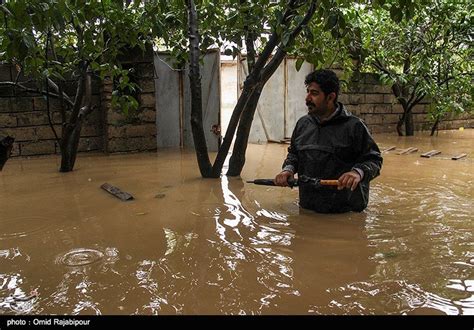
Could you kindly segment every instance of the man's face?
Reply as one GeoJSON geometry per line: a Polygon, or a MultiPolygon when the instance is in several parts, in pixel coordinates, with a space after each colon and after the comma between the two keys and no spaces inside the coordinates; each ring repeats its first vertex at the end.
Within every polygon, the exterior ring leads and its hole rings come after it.
{"type": "Polygon", "coordinates": [[[329,95],[325,95],[316,82],[312,82],[307,88],[307,95],[305,100],[308,108],[308,113],[316,115],[323,118],[326,117],[332,113],[334,109],[334,99],[335,93],[330,93],[329,95]]]}

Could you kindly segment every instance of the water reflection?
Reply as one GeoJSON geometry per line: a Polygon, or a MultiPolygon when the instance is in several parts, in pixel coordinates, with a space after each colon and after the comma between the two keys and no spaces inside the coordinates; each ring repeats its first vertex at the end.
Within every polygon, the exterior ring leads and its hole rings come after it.
{"type": "Polygon", "coordinates": [[[37,304],[38,298],[36,289],[33,289],[28,292],[24,290],[24,279],[21,274],[15,273],[8,274],[0,274],[0,294],[2,298],[0,300],[0,312],[8,314],[27,314],[32,312],[37,304]]]}
{"type": "Polygon", "coordinates": [[[466,130],[456,141],[443,136],[435,140],[421,136],[414,138],[378,137],[379,144],[442,150],[441,157],[425,159],[416,154],[402,156],[387,152],[381,177],[373,182],[368,209],[362,213],[323,215],[299,209],[297,189],[248,185],[245,180],[272,176],[279,170],[287,145],[250,145],[246,165],[241,178],[200,179],[193,151],[160,150],[157,154],[102,156],[79,156],[77,170],[66,175],[57,173],[57,158],[11,159],[0,175],[0,264],[0,314],[369,314],[473,314],[473,209],[474,182],[471,157],[455,162],[449,159],[450,153],[465,152],[472,153],[474,134],[466,130]],[[137,198],[125,204],[98,188],[106,181],[130,192],[137,198]]]}

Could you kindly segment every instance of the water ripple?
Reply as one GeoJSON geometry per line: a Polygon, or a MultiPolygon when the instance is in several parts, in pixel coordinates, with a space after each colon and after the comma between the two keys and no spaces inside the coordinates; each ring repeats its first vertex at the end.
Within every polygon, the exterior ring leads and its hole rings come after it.
{"type": "MultiPolygon", "coordinates": [[[[418,285],[408,283],[404,281],[386,281],[384,282],[362,282],[352,283],[340,288],[330,290],[331,293],[335,295],[335,299],[328,306],[330,310],[329,314],[402,314],[410,314],[421,308],[431,309],[436,310],[448,315],[471,314],[474,312],[472,301],[473,302],[474,295],[455,300],[443,297],[425,290],[418,285]]],[[[313,306],[309,309],[316,313],[324,308],[324,306],[313,306]]]]}
{"type": "Polygon", "coordinates": [[[29,216],[20,216],[16,217],[10,217],[6,219],[2,219],[0,223],[2,227],[2,231],[0,234],[0,241],[10,239],[16,239],[39,234],[47,230],[51,227],[59,222],[59,220],[51,217],[29,216]]]}

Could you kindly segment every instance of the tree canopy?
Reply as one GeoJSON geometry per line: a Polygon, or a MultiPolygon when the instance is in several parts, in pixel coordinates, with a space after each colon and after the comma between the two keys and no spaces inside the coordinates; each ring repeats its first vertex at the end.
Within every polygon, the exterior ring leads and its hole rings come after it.
{"type": "Polygon", "coordinates": [[[359,8],[357,17],[362,33],[362,46],[366,70],[380,73],[383,82],[392,86],[393,92],[404,111],[397,128],[400,135],[402,135],[401,126],[405,125],[405,135],[413,135],[414,129],[411,114],[413,107],[425,97],[431,98],[431,115],[436,125],[446,113],[472,111],[473,51],[472,45],[474,32],[472,2],[461,0],[435,0],[415,3],[402,10],[394,3],[378,8],[359,8]]]}

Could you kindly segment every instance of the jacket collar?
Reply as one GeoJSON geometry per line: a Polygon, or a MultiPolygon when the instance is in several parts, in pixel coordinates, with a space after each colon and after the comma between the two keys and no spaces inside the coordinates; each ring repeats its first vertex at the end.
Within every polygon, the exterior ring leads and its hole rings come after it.
{"type": "Polygon", "coordinates": [[[327,123],[334,122],[341,120],[344,120],[353,115],[345,108],[345,107],[341,102],[337,102],[337,107],[335,111],[331,114],[331,116],[326,119],[322,121],[316,116],[314,115],[310,115],[316,122],[317,124],[322,125],[326,125],[327,123]]]}

